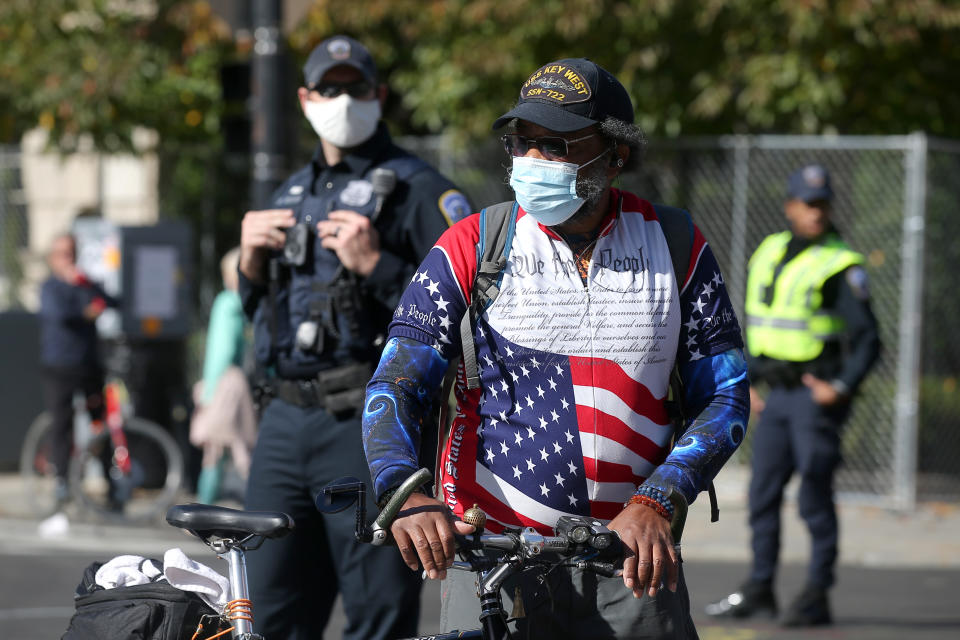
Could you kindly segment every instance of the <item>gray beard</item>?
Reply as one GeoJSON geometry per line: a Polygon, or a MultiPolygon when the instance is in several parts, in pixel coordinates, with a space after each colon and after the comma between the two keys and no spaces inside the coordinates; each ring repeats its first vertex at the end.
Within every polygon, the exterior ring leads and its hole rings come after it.
{"type": "Polygon", "coordinates": [[[587,169],[586,175],[582,174],[578,176],[576,184],[576,192],[578,197],[583,198],[584,202],[581,206],[564,224],[573,223],[588,217],[603,198],[609,186],[605,175],[606,167],[599,162],[587,169]]]}

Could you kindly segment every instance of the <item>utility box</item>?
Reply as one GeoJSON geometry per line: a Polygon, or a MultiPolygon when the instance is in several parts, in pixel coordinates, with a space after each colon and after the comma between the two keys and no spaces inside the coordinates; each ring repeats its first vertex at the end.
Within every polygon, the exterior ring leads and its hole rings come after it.
{"type": "Polygon", "coordinates": [[[93,280],[102,285],[107,293],[120,299],[119,309],[105,311],[98,320],[98,332],[105,339],[123,338],[134,340],[168,340],[185,338],[191,330],[193,317],[192,286],[194,278],[192,259],[192,231],[187,224],[175,221],[166,221],[150,226],[118,226],[99,218],[75,220],[73,231],[77,239],[79,268],[93,280]]]}
{"type": "Polygon", "coordinates": [[[194,278],[192,263],[192,232],[186,224],[169,222],[147,227],[120,227],[120,235],[122,304],[121,309],[121,328],[124,335],[132,339],[183,339],[192,329],[192,285],[194,278]]]}

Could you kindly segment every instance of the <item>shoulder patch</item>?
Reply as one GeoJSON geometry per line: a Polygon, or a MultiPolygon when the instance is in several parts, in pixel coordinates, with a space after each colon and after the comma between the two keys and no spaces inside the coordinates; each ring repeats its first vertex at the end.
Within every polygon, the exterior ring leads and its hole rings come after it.
{"type": "Polygon", "coordinates": [[[463,219],[472,213],[469,202],[463,194],[457,189],[450,189],[441,194],[438,200],[438,208],[445,218],[449,226],[463,219]]]}
{"type": "Polygon", "coordinates": [[[848,268],[845,273],[846,280],[855,297],[861,300],[867,300],[869,297],[868,277],[866,271],[860,266],[855,265],[848,268]]]}

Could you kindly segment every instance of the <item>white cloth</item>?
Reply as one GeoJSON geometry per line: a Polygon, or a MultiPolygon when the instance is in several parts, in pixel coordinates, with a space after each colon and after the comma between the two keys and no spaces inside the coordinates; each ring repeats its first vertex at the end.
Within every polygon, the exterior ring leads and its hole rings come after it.
{"type": "Polygon", "coordinates": [[[229,595],[229,580],[211,568],[188,558],[180,548],[173,548],[166,551],[164,555],[163,570],[164,575],[170,584],[180,589],[197,593],[208,605],[218,612],[222,611],[228,601],[229,595]]]}
{"type": "Polygon", "coordinates": [[[144,584],[154,581],[163,572],[153,559],[135,555],[122,555],[114,558],[101,566],[95,574],[95,583],[106,589],[144,584]]]}

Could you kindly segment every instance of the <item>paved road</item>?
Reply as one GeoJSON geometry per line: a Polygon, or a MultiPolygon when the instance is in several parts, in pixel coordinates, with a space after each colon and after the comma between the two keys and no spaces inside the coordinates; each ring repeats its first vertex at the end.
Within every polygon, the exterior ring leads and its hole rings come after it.
{"type": "MultiPolygon", "coordinates": [[[[687,579],[691,586],[694,615],[702,640],[823,639],[854,639],[899,640],[906,637],[919,640],[954,640],[960,636],[960,569],[877,569],[841,566],[834,602],[836,623],[833,627],[807,630],[783,630],[769,622],[718,624],[701,614],[704,604],[744,576],[747,567],[741,563],[693,561],[686,563],[687,579]]],[[[0,636],[6,640],[50,640],[61,636],[72,612],[72,593],[85,566],[95,560],[105,560],[105,554],[97,550],[13,553],[8,547],[0,555],[3,570],[0,581],[0,636]]],[[[420,631],[436,631],[439,618],[437,608],[438,586],[436,582],[426,585],[420,631]]],[[[787,565],[777,587],[786,596],[801,587],[803,571],[799,565],[787,565]]],[[[339,637],[342,620],[339,614],[323,638],[329,640],[339,637]]],[[[192,558],[203,561],[204,556],[191,547],[185,547],[192,558]]],[[[115,541],[118,554],[129,550],[123,541],[115,541]]],[[[143,546],[133,545],[135,551],[150,553],[143,546]]],[[[214,558],[208,563],[216,568],[220,562],[214,558]]]]}
{"type": "MultiPolygon", "coordinates": [[[[706,603],[726,593],[746,575],[746,565],[697,561],[686,563],[687,580],[690,584],[693,615],[702,640],[779,640],[828,639],[901,640],[908,638],[918,640],[954,640],[960,637],[960,570],[907,568],[900,569],[841,566],[838,572],[838,583],[832,594],[835,625],[828,627],[798,630],[782,629],[770,621],[756,622],[719,623],[702,613],[706,603]]],[[[802,588],[805,575],[805,567],[794,564],[785,566],[777,583],[778,598],[787,602],[802,588]]]]}
{"type": "MultiPolygon", "coordinates": [[[[718,487],[721,501],[721,522],[709,525],[706,505],[698,501],[691,510],[684,536],[687,578],[691,591],[694,617],[703,640],[824,639],[931,640],[960,639],[960,504],[925,504],[910,512],[898,512],[867,505],[841,503],[841,551],[838,586],[834,591],[835,626],[801,631],[782,630],[770,622],[718,624],[701,613],[706,603],[721,596],[744,579],[747,569],[749,531],[746,526],[745,473],[725,470],[718,487]]],[[[80,520],[71,523],[69,534],[42,539],[37,533],[37,521],[31,519],[16,477],[0,473],[0,619],[0,640],[48,640],[61,637],[72,612],[72,595],[84,569],[90,562],[128,553],[160,558],[168,547],[181,547],[190,557],[225,573],[225,566],[204,545],[162,523],[147,527],[106,526],[80,520]]],[[[776,587],[783,601],[787,601],[802,587],[803,565],[810,541],[796,514],[796,504],[787,496],[782,547],[786,564],[776,587]]],[[[437,583],[427,584],[420,627],[424,633],[438,630],[437,583]]],[[[334,619],[322,640],[339,638],[343,616],[334,619]]]]}

